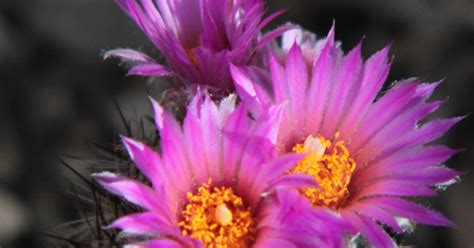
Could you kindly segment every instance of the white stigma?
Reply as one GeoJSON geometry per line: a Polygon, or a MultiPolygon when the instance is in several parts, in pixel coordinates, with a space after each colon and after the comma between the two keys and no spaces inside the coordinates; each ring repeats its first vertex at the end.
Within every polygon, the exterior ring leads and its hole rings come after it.
{"type": "Polygon", "coordinates": [[[313,154],[319,159],[324,155],[326,148],[321,142],[320,139],[316,138],[311,135],[307,137],[304,143],[304,148],[306,153],[311,154],[313,154]]]}
{"type": "Polygon", "coordinates": [[[220,225],[225,226],[231,223],[232,221],[232,212],[229,210],[225,204],[221,204],[217,206],[217,207],[214,214],[215,215],[215,219],[220,225]]]}

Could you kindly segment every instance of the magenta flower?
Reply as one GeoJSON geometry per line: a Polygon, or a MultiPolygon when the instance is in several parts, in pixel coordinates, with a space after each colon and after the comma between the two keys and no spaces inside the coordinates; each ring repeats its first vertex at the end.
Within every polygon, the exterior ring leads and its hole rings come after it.
{"type": "Polygon", "coordinates": [[[320,187],[308,187],[300,191],[300,195],[308,199],[316,209],[322,207],[336,211],[350,225],[352,234],[361,233],[374,247],[390,247],[396,245],[379,224],[383,224],[397,232],[403,232],[397,220],[401,218],[428,225],[453,226],[451,222],[438,213],[410,201],[406,197],[436,196],[436,186],[453,183],[459,174],[441,164],[456,152],[443,145],[430,144],[463,118],[437,119],[421,124],[425,117],[439,108],[443,102],[426,102],[439,83],[421,83],[416,79],[409,79],[397,83],[381,96],[377,97],[386,79],[389,69],[388,46],[363,62],[359,44],[345,56],[334,40],[334,27],[319,47],[315,41],[306,44],[315,57],[310,61],[297,43],[293,44],[282,64],[274,56],[270,57],[271,82],[257,82],[241,68],[231,67],[237,90],[244,102],[249,105],[256,117],[275,104],[286,104],[278,133],[277,150],[278,154],[298,153],[307,155],[288,173],[306,173],[316,179],[320,187]]]}
{"type": "Polygon", "coordinates": [[[289,28],[288,26],[284,26],[260,37],[260,30],[282,12],[278,12],[263,19],[264,11],[264,4],[262,0],[194,0],[188,1],[166,0],[142,0],[140,4],[133,0],[116,0],[117,4],[133,19],[163,55],[166,59],[167,65],[163,64],[140,52],[128,49],[118,49],[107,52],[104,57],[115,56],[120,57],[135,64],[130,70],[129,74],[149,76],[162,76],[171,74],[184,80],[185,84],[204,84],[220,89],[228,90],[234,88],[229,71],[229,63],[240,65],[250,65],[259,64],[260,57],[257,52],[269,41],[289,28]]]}
{"type": "MultiPolygon", "coordinates": [[[[152,101],[155,112],[155,119],[161,138],[161,154],[142,143],[124,136],[122,140],[131,158],[144,175],[149,179],[151,186],[108,172],[94,174],[95,179],[107,190],[142,208],[144,212],[124,216],[112,223],[109,227],[122,229],[123,234],[138,236],[140,241],[130,246],[135,247],[246,247],[253,245],[257,247],[268,247],[272,244],[290,244],[302,241],[283,234],[292,231],[296,236],[296,231],[282,223],[293,224],[294,211],[290,206],[280,210],[278,202],[296,202],[288,193],[275,194],[270,192],[290,187],[307,187],[316,185],[313,177],[303,174],[286,174],[303,156],[296,154],[288,154],[274,159],[273,152],[281,110],[280,107],[273,108],[266,114],[254,120],[250,118],[244,105],[235,106],[235,95],[224,99],[217,107],[208,96],[198,94],[190,104],[182,128],[170,113],[164,111],[156,102],[152,101]]],[[[333,225],[332,229],[321,230],[316,237],[301,234],[302,239],[307,239],[320,244],[334,246],[343,239],[341,225],[337,216],[329,212],[321,211],[315,214],[310,214],[313,218],[320,217],[315,223],[320,223],[324,220],[326,225],[333,225]]]]}

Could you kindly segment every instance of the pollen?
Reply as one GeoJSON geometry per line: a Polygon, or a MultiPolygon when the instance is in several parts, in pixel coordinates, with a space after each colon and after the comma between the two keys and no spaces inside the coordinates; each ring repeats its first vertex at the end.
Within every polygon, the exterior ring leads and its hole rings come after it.
{"type": "Polygon", "coordinates": [[[183,234],[202,241],[204,247],[213,248],[224,248],[249,247],[253,242],[255,238],[256,228],[250,207],[246,207],[242,198],[234,194],[232,188],[224,187],[210,187],[211,180],[199,187],[196,194],[189,192],[187,194],[188,203],[181,212],[182,219],[178,224],[183,234]]]}
{"type": "Polygon", "coordinates": [[[304,143],[298,143],[292,149],[293,152],[301,154],[307,154],[294,168],[289,171],[291,173],[304,173],[312,176],[318,183],[319,187],[310,187],[302,189],[301,193],[305,196],[316,206],[322,206],[337,209],[344,205],[349,194],[348,188],[352,174],[356,167],[355,161],[350,156],[350,154],[343,140],[338,140],[340,133],[336,133],[332,141],[321,136],[315,137],[311,135],[307,137],[304,143]]]}

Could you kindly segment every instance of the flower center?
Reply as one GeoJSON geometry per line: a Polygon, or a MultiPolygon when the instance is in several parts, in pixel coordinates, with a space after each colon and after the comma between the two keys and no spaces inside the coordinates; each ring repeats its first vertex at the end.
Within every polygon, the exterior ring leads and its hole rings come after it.
{"type": "Polygon", "coordinates": [[[203,242],[205,247],[221,248],[232,247],[248,247],[254,241],[256,230],[255,224],[250,207],[246,207],[241,197],[234,194],[232,189],[227,187],[210,187],[211,181],[198,188],[198,192],[194,194],[188,191],[187,196],[188,203],[182,211],[182,220],[178,223],[183,234],[190,236],[203,242]]]}
{"type": "Polygon", "coordinates": [[[312,187],[306,188],[301,191],[315,206],[323,206],[336,209],[344,205],[349,193],[348,186],[350,182],[352,174],[356,167],[355,161],[350,157],[350,153],[345,145],[344,141],[336,141],[340,134],[336,132],[333,142],[321,136],[316,138],[312,136],[308,136],[304,142],[296,144],[291,151],[301,154],[307,154],[294,168],[289,171],[291,173],[303,173],[313,176],[318,183],[320,187],[312,187]]]}

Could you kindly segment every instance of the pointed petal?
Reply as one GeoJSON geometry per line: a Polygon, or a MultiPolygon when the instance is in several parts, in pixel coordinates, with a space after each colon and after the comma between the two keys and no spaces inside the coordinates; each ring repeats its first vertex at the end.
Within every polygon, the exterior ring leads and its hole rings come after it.
{"type": "Polygon", "coordinates": [[[415,222],[429,225],[442,226],[454,226],[454,224],[439,213],[426,209],[416,204],[399,198],[385,197],[379,197],[375,198],[364,200],[367,204],[373,204],[378,206],[388,211],[393,215],[407,218],[415,222]]]}
{"type": "Polygon", "coordinates": [[[108,51],[104,53],[103,58],[107,59],[111,57],[118,57],[128,61],[136,62],[151,63],[155,63],[155,60],[147,55],[143,53],[130,49],[114,49],[108,51]]]}
{"type": "Polygon", "coordinates": [[[364,144],[373,136],[378,132],[403,110],[411,100],[416,91],[417,84],[413,81],[406,81],[408,82],[399,83],[373,104],[367,114],[366,118],[362,121],[358,130],[351,138],[351,145],[353,151],[357,151],[363,143],[364,144]]]}
{"type": "MultiPolygon", "coordinates": [[[[307,67],[304,60],[301,49],[295,41],[287,56],[285,67],[286,71],[287,82],[292,85],[288,88],[289,92],[289,96],[291,100],[289,103],[292,114],[290,118],[292,119],[294,125],[297,127],[304,125],[305,108],[306,90],[309,84],[308,80],[308,76],[307,67]]],[[[299,129],[295,129],[296,135],[300,137],[299,133],[303,130],[299,129]]]]}
{"type": "Polygon", "coordinates": [[[306,125],[309,133],[318,133],[323,117],[323,113],[325,112],[327,105],[327,101],[332,86],[331,82],[336,58],[334,55],[334,25],[330,31],[326,39],[326,43],[315,63],[313,67],[312,78],[308,91],[306,101],[306,125]]]}
{"type": "Polygon", "coordinates": [[[359,222],[360,224],[359,229],[360,227],[362,233],[367,240],[375,247],[397,247],[396,244],[388,234],[377,224],[375,222],[364,216],[359,216],[359,222]]]}
{"type": "Polygon", "coordinates": [[[387,147],[379,153],[381,158],[384,158],[399,153],[404,149],[412,149],[412,148],[420,145],[424,145],[439,138],[448,130],[454,125],[466,117],[454,117],[456,118],[444,119],[437,119],[429,122],[420,127],[415,130],[397,138],[392,144],[391,146],[387,147]]]}
{"type": "Polygon", "coordinates": [[[231,63],[230,69],[234,82],[236,89],[243,101],[253,110],[254,114],[260,115],[264,108],[266,103],[262,101],[261,96],[257,93],[254,82],[244,73],[242,69],[235,66],[231,63]]]}
{"type": "Polygon", "coordinates": [[[381,222],[382,223],[387,225],[392,229],[397,232],[402,232],[401,228],[398,224],[395,218],[388,212],[383,209],[380,208],[375,205],[371,205],[362,203],[356,203],[348,207],[348,211],[349,209],[355,213],[359,213],[369,218],[371,218],[381,222]]]}
{"type": "Polygon", "coordinates": [[[187,156],[183,134],[181,126],[176,120],[171,113],[164,110],[154,99],[150,98],[155,114],[155,121],[157,128],[160,133],[163,163],[169,167],[170,177],[175,179],[175,187],[182,192],[187,192],[191,185],[193,176],[187,156]]]}
{"type": "MultiPolygon", "coordinates": [[[[391,120],[375,135],[369,138],[366,142],[362,144],[360,149],[368,148],[373,147],[377,147],[378,152],[383,149],[392,145],[393,141],[397,141],[397,139],[393,139],[393,137],[400,137],[414,131],[416,128],[418,123],[425,117],[436,110],[441,106],[442,102],[435,102],[428,104],[420,103],[410,104],[406,106],[410,109],[402,113],[401,113],[396,116],[391,120]]],[[[360,155],[357,159],[360,161],[367,161],[377,154],[368,152],[360,155]]],[[[416,102],[419,100],[413,100],[416,102]]]]}
{"type": "Polygon", "coordinates": [[[368,166],[359,173],[354,173],[350,183],[357,185],[370,179],[392,175],[391,174],[396,171],[411,170],[415,171],[432,166],[440,165],[457,152],[457,151],[441,145],[434,145],[430,146],[422,146],[403,150],[389,157],[384,158],[380,160],[370,162],[368,166]]]}
{"type": "Polygon", "coordinates": [[[222,146],[222,136],[221,132],[223,124],[219,119],[219,112],[217,107],[207,94],[203,104],[201,107],[201,118],[200,118],[203,135],[203,142],[202,144],[206,158],[207,169],[211,178],[215,180],[221,179],[223,178],[222,171],[222,166],[225,166],[221,162],[220,157],[222,146]]]}
{"type": "Polygon", "coordinates": [[[166,67],[165,66],[153,63],[149,63],[147,64],[143,64],[137,65],[132,67],[127,74],[128,75],[152,76],[163,76],[172,74],[172,72],[166,67]]]}
{"type": "Polygon", "coordinates": [[[179,235],[179,229],[176,228],[176,226],[170,223],[165,219],[155,213],[149,212],[140,213],[127,215],[120,218],[116,220],[106,228],[117,228],[122,229],[122,232],[132,234],[157,235],[157,234],[168,235],[179,235]]]}
{"type": "Polygon", "coordinates": [[[365,62],[363,75],[359,90],[356,91],[357,95],[343,119],[340,129],[341,135],[349,136],[354,131],[355,127],[365,115],[367,111],[374,101],[376,97],[387,77],[389,69],[388,58],[389,46],[386,47],[374,54],[365,62]]]}
{"type": "Polygon", "coordinates": [[[179,243],[173,240],[169,239],[154,239],[156,240],[151,240],[143,243],[133,244],[129,244],[122,247],[126,248],[183,248],[183,246],[179,243]]]}
{"type": "Polygon", "coordinates": [[[183,129],[186,146],[188,154],[192,154],[193,159],[192,166],[192,172],[196,178],[197,182],[203,182],[207,181],[210,177],[209,172],[207,169],[205,150],[203,146],[204,139],[203,134],[200,117],[200,107],[202,103],[202,94],[196,94],[196,95],[189,105],[187,109],[187,113],[183,122],[183,129]]]}
{"type": "Polygon", "coordinates": [[[345,113],[352,102],[356,95],[357,85],[355,85],[361,81],[361,75],[363,67],[363,63],[361,53],[361,43],[360,43],[342,59],[341,64],[337,70],[336,76],[333,83],[334,85],[329,98],[326,114],[326,117],[321,127],[322,128],[321,133],[323,135],[330,136],[338,130],[338,126],[341,118],[343,118],[345,113]]]}
{"type": "Polygon", "coordinates": [[[240,162],[242,155],[242,146],[245,146],[243,141],[241,141],[242,137],[241,134],[246,132],[250,127],[250,120],[248,117],[248,113],[244,105],[240,104],[234,112],[230,115],[228,120],[223,131],[222,143],[223,145],[222,151],[226,161],[226,167],[223,174],[225,182],[230,182],[235,179],[236,172],[240,167],[240,162]]]}
{"type": "Polygon", "coordinates": [[[130,157],[134,162],[143,174],[151,181],[154,186],[164,185],[168,186],[168,184],[163,184],[163,182],[167,182],[168,177],[167,173],[163,167],[161,159],[157,153],[143,143],[134,140],[121,135],[122,141],[126,148],[130,157]]]}
{"type": "Polygon", "coordinates": [[[254,51],[257,51],[264,47],[271,41],[280,36],[285,32],[293,28],[293,25],[291,25],[287,24],[277,28],[265,34],[260,38],[258,43],[255,47],[254,51]]]}
{"type": "Polygon", "coordinates": [[[92,175],[96,181],[100,183],[104,188],[112,193],[123,197],[127,200],[148,210],[160,212],[167,205],[160,202],[160,194],[147,186],[135,181],[110,172],[93,173],[92,175]]]}
{"type": "Polygon", "coordinates": [[[355,186],[354,184],[354,188],[351,192],[351,198],[355,200],[366,197],[377,196],[396,196],[405,197],[428,196],[435,196],[437,195],[435,191],[423,185],[418,184],[416,181],[410,180],[406,180],[406,181],[389,178],[382,178],[368,185],[360,187],[355,186]]]}

